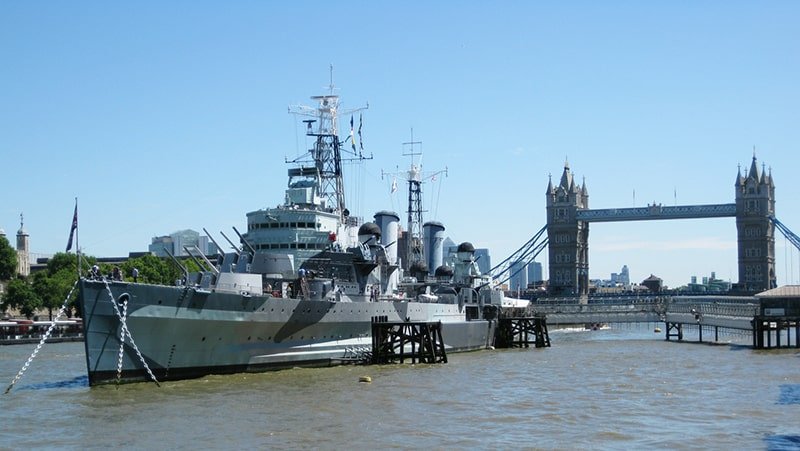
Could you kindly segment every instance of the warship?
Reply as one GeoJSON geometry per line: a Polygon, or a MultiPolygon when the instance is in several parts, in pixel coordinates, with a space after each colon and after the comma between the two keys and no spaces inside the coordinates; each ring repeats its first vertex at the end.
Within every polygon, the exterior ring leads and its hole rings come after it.
{"type": "Polygon", "coordinates": [[[453,257],[429,275],[423,261],[403,262],[397,241],[402,240],[398,214],[386,210],[375,214],[374,221],[363,223],[346,209],[342,165],[347,158],[364,159],[360,113],[357,145],[352,114],[348,138],[339,138],[337,120],[344,112],[331,84],[330,94],[312,97],[316,107],[299,107],[290,112],[311,117],[303,121],[313,147],[300,158],[291,161],[283,204],[247,213],[247,231],[238,234],[239,245],[226,237],[233,251],[205,257],[199,250],[185,249],[202,268],[192,273],[175,258],[185,275],[173,285],[138,283],[94,277],[80,278],[79,303],[83,319],[89,384],[196,378],[204,375],[262,371],[295,367],[328,366],[361,359],[371,351],[371,325],[373,321],[439,322],[446,352],[470,351],[492,347],[499,310],[516,304],[491,285],[491,277],[479,273],[471,243],[462,243],[453,257]]]}

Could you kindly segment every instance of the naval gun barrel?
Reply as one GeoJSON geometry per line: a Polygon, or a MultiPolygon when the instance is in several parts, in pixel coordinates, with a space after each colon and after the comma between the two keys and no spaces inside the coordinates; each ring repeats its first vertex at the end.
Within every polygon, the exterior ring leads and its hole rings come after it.
{"type": "Polygon", "coordinates": [[[243,244],[247,246],[249,249],[252,255],[255,255],[256,251],[255,250],[250,244],[236,228],[237,227],[232,227],[234,231],[239,237],[243,244]]]}
{"type": "MultiPolygon", "coordinates": [[[[191,246],[196,250],[200,257],[206,264],[211,271],[217,275],[221,272],[206,258],[197,246],[191,246]]],[[[198,265],[202,269],[204,269],[204,266],[200,264],[200,263],[195,257],[187,246],[184,246],[184,249],[187,253],[198,265]]]]}
{"type": "Polygon", "coordinates": [[[222,256],[224,259],[224,252],[223,252],[221,247],[214,239],[211,235],[206,229],[207,228],[203,228],[203,230],[211,241],[216,246],[217,250],[217,255],[222,256]]]}
{"type": "Polygon", "coordinates": [[[240,249],[224,234],[221,230],[220,233],[230,245],[237,255],[237,256],[240,255],[240,249]]]}
{"type": "Polygon", "coordinates": [[[180,262],[166,247],[162,247],[167,254],[173,261],[182,271],[184,274],[184,278],[185,284],[189,284],[189,273],[187,268],[183,265],[180,262]]]}

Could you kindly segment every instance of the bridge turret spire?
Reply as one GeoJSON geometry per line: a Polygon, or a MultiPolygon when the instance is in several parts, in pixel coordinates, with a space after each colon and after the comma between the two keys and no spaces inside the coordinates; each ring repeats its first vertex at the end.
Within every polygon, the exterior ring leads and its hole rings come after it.
{"type": "Polygon", "coordinates": [[[552,183],[552,174],[548,174],[549,180],[547,189],[546,194],[550,195],[551,194],[553,193],[554,189],[552,183]]]}
{"type": "Polygon", "coordinates": [[[754,151],[754,155],[753,156],[751,165],[750,170],[748,174],[748,178],[751,178],[757,182],[761,180],[761,172],[758,167],[756,155],[755,157],[755,149],[754,151]]]}
{"type": "Polygon", "coordinates": [[[738,167],[737,175],[737,179],[735,185],[737,187],[741,187],[744,183],[744,177],[742,176],[741,169],[741,164],[739,164],[738,167]]]}
{"type": "Polygon", "coordinates": [[[565,190],[565,191],[569,192],[573,191],[574,187],[574,182],[572,174],[567,160],[565,164],[559,186],[565,190]]]}

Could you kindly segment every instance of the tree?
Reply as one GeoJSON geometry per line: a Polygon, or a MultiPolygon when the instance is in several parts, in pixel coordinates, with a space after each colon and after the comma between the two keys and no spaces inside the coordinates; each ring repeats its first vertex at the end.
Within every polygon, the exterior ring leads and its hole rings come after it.
{"type": "Polygon", "coordinates": [[[17,308],[25,317],[30,319],[36,311],[42,306],[42,302],[35,292],[32,287],[25,279],[18,278],[12,280],[8,283],[6,295],[3,297],[2,306],[3,310],[10,308],[17,308]]]}
{"type": "Polygon", "coordinates": [[[39,298],[43,307],[48,309],[49,316],[49,320],[53,320],[53,309],[61,306],[58,302],[56,290],[53,279],[44,271],[40,271],[33,274],[32,278],[33,280],[32,287],[34,292],[39,298]]]}
{"type": "MultiPolygon", "coordinates": [[[[47,273],[51,276],[63,269],[67,269],[77,274],[76,266],[77,264],[77,257],[75,254],[59,252],[47,261],[47,273]]],[[[83,259],[90,259],[93,257],[83,257],[83,259]]]]}
{"type": "MultiPolygon", "coordinates": [[[[66,267],[59,270],[54,275],[49,275],[47,271],[41,271],[33,274],[33,289],[36,294],[41,300],[43,307],[48,309],[49,319],[53,321],[53,310],[61,307],[75,284],[78,275],[72,269],[66,267]]],[[[75,305],[77,301],[77,290],[72,292],[72,296],[68,303],[67,316],[72,316],[72,309],[75,305]]]]}
{"type": "Polygon", "coordinates": [[[177,279],[183,277],[182,271],[177,268],[173,261],[169,261],[149,254],[143,256],[128,260],[121,265],[122,272],[125,277],[130,277],[133,268],[139,269],[139,282],[173,285],[177,279]]]}
{"type": "MultiPolygon", "coordinates": [[[[68,253],[58,253],[48,260],[47,267],[47,282],[39,281],[38,290],[36,275],[34,277],[34,287],[37,291],[42,299],[44,307],[49,309],[52,320],[52,309],[59,308],[62,304],[77,280],[77,255],[68,253]],[[48,291],[46,293],[38,291],[39,289],[48,291]]],[[[68,316],[72,317],[72,309],[78,309],[77,304],[78,295],[77,290],[73,293],[68,305],[69,307],[66,312],[68,316]]],[[[96,257],[81,255],[81,264],[85,269],[87,265],[92,266],[96,261],[96,257]]]]}
{"type": "Polygon", "coordinates": [[[9,280],[16,276],[18,261],[16,252],[10,245],[8,241],[4,236],[0,236],[0,280],[9,280]]]}

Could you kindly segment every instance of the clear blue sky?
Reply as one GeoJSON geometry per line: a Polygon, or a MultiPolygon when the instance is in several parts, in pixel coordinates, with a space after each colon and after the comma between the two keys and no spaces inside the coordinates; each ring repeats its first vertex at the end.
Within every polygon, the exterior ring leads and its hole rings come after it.
{"type": "MultiPolygon", "coordinates": [[[[364,115],[364,143],[375,158],[360,168],[348,167],[349,204],[354,212],[368,218],[379,209],[405,210],[403,190],[393,196],[381,172],[408,166],[401,142],[421,139],[425,171],[448,168],[449,176],[425,186],[426,219],[442,221],[451,239],[489,248],[495,263],[517,249],[545,223],[545,191],[550,173],[557,181],[566,157],[578,179],[586,178],[592,209],[628,206],[649,204],[732,203],[737,165],[749,166],[753,151],[772,171],[777,187],[777,217],[800,234],[800,155],[800,2],[699,1],[695,2],[204,2],[41,2],[3,1],[0,10],[0,225],[13,241],[23,211],[33,253],[64,251],[76,196],[80,204],[80,244],[87,254],[112,257],[146,249],[152,237],[187,228],[217,232],[245,228],[245,212],[282,203],[286,166],[283,162],[306,149],[301,123],[286,110],[325,90],[331,65],[345,108],[370,104],[364,115]]],[[[692,274],[737,280],[735,220],[729,219],[592,224],[590,238],[590,277],[604,279],[627,263],[635,281],[656,273],[670,286],[684,285],[692,274]]],[[[777,237],[778,283],[800,283],[800,256],[777,237]]]]}

